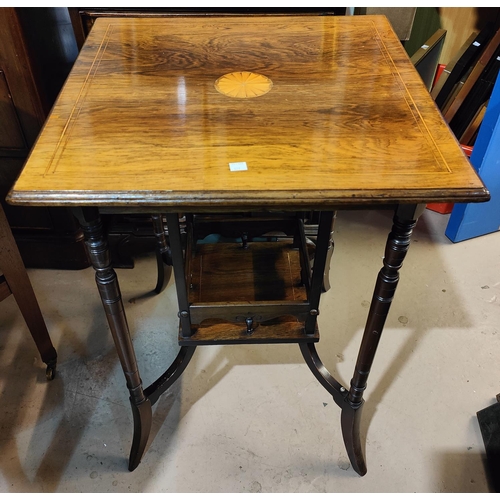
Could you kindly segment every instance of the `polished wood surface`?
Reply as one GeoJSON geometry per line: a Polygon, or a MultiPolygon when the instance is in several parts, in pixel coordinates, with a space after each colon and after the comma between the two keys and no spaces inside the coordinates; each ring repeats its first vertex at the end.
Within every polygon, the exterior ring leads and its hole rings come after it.
{"type": "Polygon", "coordinates": [[[188,209],[221,209],[324,206],[442,201],[485,201],[489,196],[435,106],[385,16],[330,17],[254,17],[250,18],[98,19],[28,161],[8,200],[13,204],[70,205],[159,206],[188,209]],[[250,99],[229,98],[216,90],[214,84],[221,76],[237,71],[255,72],[269,78],[274,84],[269,93],[250,99]],[[228,164],[246,162],[247,170],[231,171],[228,164]]]}
{"type": "Polygon", "coordinates": [[[248,244],[248,248],[244,248],[238,243],[228,243],[206,244],[197,245],[195,254],[191,261],[191,279],[189,295],[190,303],[207,302],[249,302],[274,300],[293,301],[306,301],[307,297],[305,286],[301,282],[299,250],[286,242],[253,242],[248,244]]]}
{"type": "Polygon", "coordinates": [[[239,243],[198,244],[191,258],[189,290],[190,315],[194,333],[189,337],[179,336],[179,345],[210,345],[215,344],[315,342],[320,339],[317,327],[312,337],[304,334],[304,317],[309,314],[310,306],[307,300],[307,287],[302,283],[299,249],[294,248],[290,240],[277,242],[249,242],[245,248],[239,243]],[[247,317],[252,317],[252,333],[248,332],[244,322],[247,317]]]}

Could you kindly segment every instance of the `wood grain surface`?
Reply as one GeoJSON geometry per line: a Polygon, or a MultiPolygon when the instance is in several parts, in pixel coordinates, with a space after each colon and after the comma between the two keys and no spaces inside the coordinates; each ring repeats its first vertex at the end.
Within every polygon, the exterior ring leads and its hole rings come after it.
{"type": "Polygon", "coordinates": [[[191,265],[191,285],[189,293],[189,299],[191,303],[207,302],[249,302],[274,300],[291,301],[307,301],[306,288],[301,283],[299,250],[292,248],[291,244],[286,242],[251,242],[245,250],[239,243],[201,244],[197,246],[191,265]]]}
{"type": "Polygon", "coordinates": [[[292,317],[284,317],[262,324],[257,324],[253,333],[247,335],[245,325],[227,322],[223,322],[216,320],[208,320],[197,327],[195,333],[189,337],[184,337],[179,334],[179,346],[200,345],[241,344],[247,344],[256,343],[260,344],[275,343],[301,343],[318,342],[320,337],[317,326],[313,335],[305,335],[304,330],[304,323],[299,321],[292,317]]]}
{"type": "Polygon", "coordinates": [[[235,210],[241,208],[308,207],[438,201],[486,201],[489,196],[441,116],[389,24],[384,16],[324,17],[252,17],[139,19],[98,19],[91,32],[28,161],[8,199],[13,204],[56,205],[163,206],[166,210],[193,209],[235,210]],[[274,82],[270,92],[252,99],[236,99],[220,94],[213,85],[219,77],[238,70],[262,74],[274,82]],[[228,164],[246,162],[247,170],[231,171],[228,164]]]}

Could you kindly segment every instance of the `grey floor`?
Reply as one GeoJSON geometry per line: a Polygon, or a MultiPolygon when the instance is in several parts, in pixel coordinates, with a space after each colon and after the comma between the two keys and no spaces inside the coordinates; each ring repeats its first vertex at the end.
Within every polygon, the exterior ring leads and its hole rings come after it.
{"type": "MultiPolygon", "coordinates": [[[[359,478],[349,465],[341,437],[339,409],[305,366],[296,345],[228,346],[199,347],[184,375],[155,405],[152,438],[140,467],[133,472],[127,472],[127,458],[132,435],[132,419],[125,385],[95,286],[92,270],[72,271],[34,270],[28,271],[59,356],[57,379],[47,384],[42,364],[12,297],[0,304],[0,380],[1,388],[0,437],[0,492],[488,492],[484,466],[484,448],[475,412],[493,403],[500,386],[500,232],[452,245],[444,235],[448,216],[426,211],[417,226],[368,384],[362,434],[366,437],[367,475],[359,478]]],[[[318,351],[326,366],[345,384],[349,382],[391,220],[390,213],[340,212],[336,228],[336,248],[331,271],[332,289],[322,297],[318,351]]],[[[148,256],[137,260],[135,270],[117,270],[144,384],[148,385],[176,356],[176,304],[174,280],[159,297],[148,294],[155,282],[155,258],[148,256]]]]}

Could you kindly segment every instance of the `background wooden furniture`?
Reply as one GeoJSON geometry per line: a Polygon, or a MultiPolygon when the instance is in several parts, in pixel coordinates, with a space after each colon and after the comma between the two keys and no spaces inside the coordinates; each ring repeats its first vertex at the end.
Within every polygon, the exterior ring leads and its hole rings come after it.
{"type": "Polygon", "coordinates": [[[137,7],[133,8],[97,7],[90,8],[82,7],[70,7],[68,9],[78,46],[80,50],[96,19],[103,17],[107,18],[120,17],[145,17],[149,18],[174,17],[236,16],[242,16],[285,15],[289,16],[298,15],[344,15],[346,11],[345,7],[316,8],[312,7],[308,8],[232,8],[228,7],[218,8],[176,8],[172,7],[154,8],[137,7]]]}
{"type": "Polygon", "coordinates": [[[53,346],[28,276],[3,210],[0,204],[0,302],[12,294],[16,301],[41,356],[43,362],[47,364],[46,375],[49,380],[54,379],[57,359],[57,354],[53,346]]]}
{"type": "Polygon", "coordinates": [[[5,203],[5,197],[18,175],[70,70],[77,53],[76,45],[67,10],[59,8],[0,8],[0,199],[26,266],[71,269],[81,269],[89,266],[81,231],[73,216],[67,209],[50,207],[39,208],[10,206],[5,203]]]}

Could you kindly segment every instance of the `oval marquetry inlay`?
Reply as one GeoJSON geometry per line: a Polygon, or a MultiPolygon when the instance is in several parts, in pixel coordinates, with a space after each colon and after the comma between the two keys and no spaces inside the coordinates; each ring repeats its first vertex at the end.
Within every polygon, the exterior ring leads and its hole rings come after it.
{"type": "Polygon", "coordinates": [[[267,77],[260,74],[244,71],[228,73],[216,80],[215,89],[222,94],[230,97],[239,98],[251,98],[260,96],[269,92],[273,85],[272,81],[267,77]]]}

